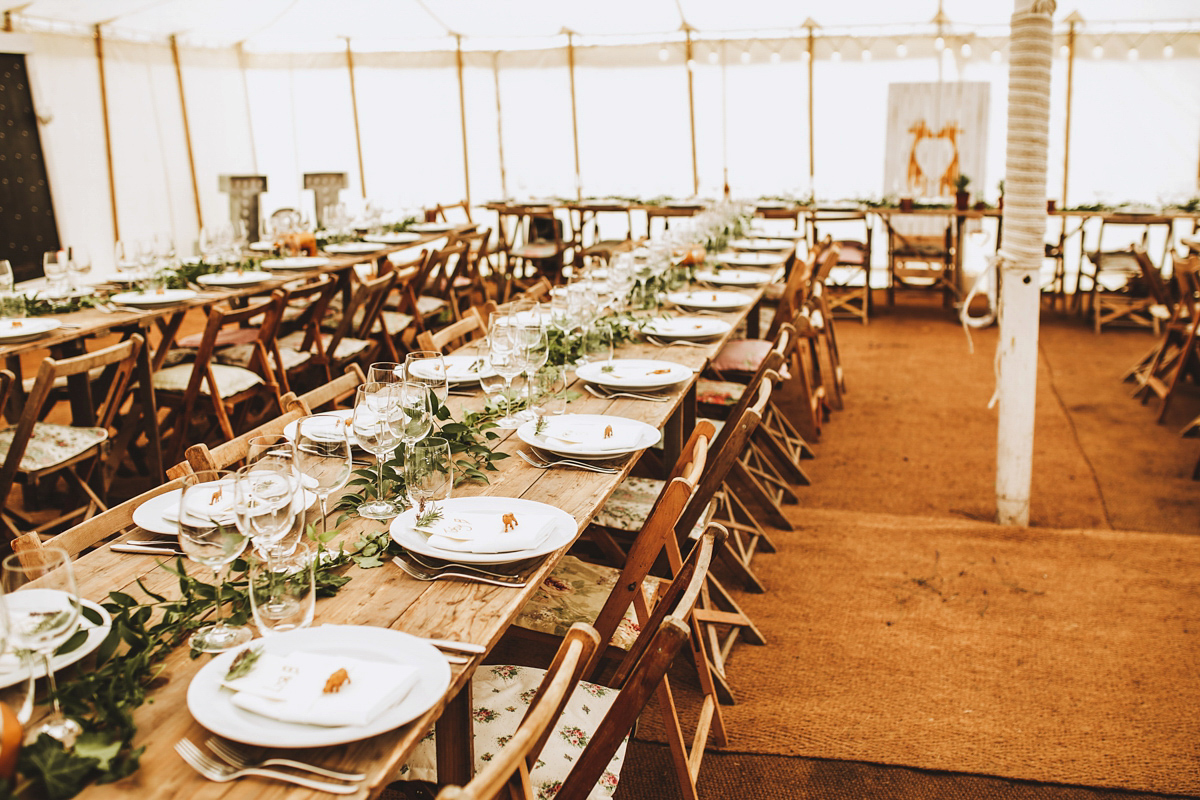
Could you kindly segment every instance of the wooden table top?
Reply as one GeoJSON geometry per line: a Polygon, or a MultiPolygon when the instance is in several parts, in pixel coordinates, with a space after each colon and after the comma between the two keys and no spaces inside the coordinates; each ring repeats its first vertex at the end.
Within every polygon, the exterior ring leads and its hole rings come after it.
{"type": "MultiPolygon", "coordinates": [[[[375,569],[347,568],[352,580],[334,597],[317,601],[315,624],[350,624],[390,628],[419,636],[445,638],[482,644],[491,649],[565,551],[566,547],[548,557],[523,589],[451,581],[419,582],[391,563],[375,569]]],[[[184,646],[170,655],[163,665],[165,681],[135,713],[138,732],[134,745],[146,747],[138,772],[116,783],[90,786],[78,796],[87,800],[149,795],[157,797],[243,797],[250,798],[327,796],[286,784],[252,778],[221,784],[208,782],[183,763],[172,747],[184,736],[200,744],[210,735],[187,712],[186,697],[189,681],[212,657],[192,659],[184,646]]],[[[573,515],[581,532],[636,462],[637,455],[629,459],[619,474],[601,474],[570,469],[535,469],[516,456],[500,461],[488,484],[472,483],[455,488],[454,496],[517,497],[550,504],[573,515]]],[[[411,751],[450,701],[468,682],[481,657],[466,665],[452,665],[451,687],[429,710],[410,724],[363,741],[312,751],[291,751],[295,756],[335,768],[365,772],[369,776],[355,797],[375,797],[396,777],[411,751]]],[[[92,600],[103,601],[109,591],[118,590],[143,598],[136,581],[169,597],[178,594],[177,578],[158,566],[159,557],[115,553],[104,546],[78,559],[76,567],[81,595],[92,600]]],[[[601,399],[584,392],[568,406],[571,413],[607,414],[638,419],[662,429],[690,395],[695,378],[678,386],[670,402],[658,403],[624,398],[601,399]]],[[[691,367],[697,375],[729,336],[700,347],[660,347],[646,343],[621,347],[621,357],[664,359],[691,367]]],[[[338,541],[353,542],[363,532],[378,532],[387,524],[355,517],[343,525],[338,541]]],[[[481,394],[468,398],[451,397],[456,419],[462,409],[479,409],[483,398],[481,394]]],[[[497,449],[512,454],[522,445],[510,431],[497,449]]],[[[719,315],[735,324],[747,311],[719,315]]],[[[189,564],[189,570],[205,574],[203,566],[189,564]]],[[[59,680],[70,680],[71,670],[66,669],[59,680]]]]}

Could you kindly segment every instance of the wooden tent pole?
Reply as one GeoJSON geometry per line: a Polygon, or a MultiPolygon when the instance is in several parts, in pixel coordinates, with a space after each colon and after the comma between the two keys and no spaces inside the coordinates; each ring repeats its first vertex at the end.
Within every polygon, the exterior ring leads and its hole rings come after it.
{"type": "Polygon", "coordinates": [[[692,159],[693,171],[693,195],[698,194],[699,190],[698,164],[696,138],[695,113],[693,78],[693,51],[690,27],[685,27],[685,66],[687,70],[687,79],[692,159]]]}
{"type": "Polygon", "coordinates": [[[120,237],[115,180],[111,141],[111,135],[104,63],[103,44],[100,24],[95,24],[94,29],[95,48],[98,64],[100,94],[110,194],[110,198],[114,241],[119,241],[120,237]]]}
{"type": "Polygon", "coordinates": [[[575,183],[577,200],[582,200],[582,190],[578,130],[575,73],[575,51],[573,41],[573,33],[567,30],[568,46],[568,60],[572,118],[572,126],[574,153],[575,183]]]}
{"type": "Polygon", "coordinates": [[[245,60],[244,44],[239,41],[236,45],[240,75],[243,87],[243,93],[246,109],[246,117],[252,167],[252,174],[258,174],[258,166],[252,114],[252,107],[250,99],[245,60]]]}
{"type": "Polygon", "coordinates": [[[504,198],[508,196],[504,155],[502,113],[498,61],[499,51],[495,51],[493,55],[493,71],[497,121],[497,137],[500,175],[502,194],[504,198]]]}
{"type": "MultiPolygon", "coordinates": [[[[1071,133],[1073,86],[1073,74],[1075,57],[1076,35],[1076,24],[1083,19],[1076,10],[1067,19],[1069,26],[1067,36],[1068,53],[1067,58],[1066,96],[1062,189],[1060,199],[1063,209],[1067,208],[1067,198],[1071,133]]],[[[1063,222],[1064,231],[1067,223],[1065,216],[1063,222]]]]}
{"type": "Polygon", "coordinates": [[[464,64],[461,42],[462,38],[461,34],[456,34],[456,56],[460,106],[460,121],[462,141],[465,193],[465,201],[468,208],[471,204],[470,179],[467,134],[467,122],[465,104],[464,64]]]}
{"type": "Polygon", "coordinates": [[[191,135],[179,54],[176,35],[172,34],[169,38],[178,87],[181,109],[182,122],[186,146],[198,228],[203,228],[204,224],[195,166],[193,146],[191,135]]]}
{"type": "Polygon", "coordinates": [[[814,95],[815,30],[816,24],[811,18],[805,21],[808,32],[807,48],[808,60],[807,70],[808,84],[808,128],[809,140],[808,144],[809,156],[809,189],[810,197],[815,197],[815,154],[814,95]]]}
{"type": "Polygon", "coordinates": [[[346,37],[346,55],[355,134],[358,169],[359,169],[361,194],[364,199],[368,196],[365,180],[365,172],[362,148],[355,78],[354,63],[350,37],[346,37]]]}

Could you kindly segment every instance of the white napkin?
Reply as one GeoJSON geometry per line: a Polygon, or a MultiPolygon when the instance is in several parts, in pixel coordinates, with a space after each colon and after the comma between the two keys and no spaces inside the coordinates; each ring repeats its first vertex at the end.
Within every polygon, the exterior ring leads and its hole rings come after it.
{"type": "MultiPolygon", "coordinates": [[[[219,524],[230,524],[234,522],[235,487],[233,479],[223,479],[203,485],[205,489],[191,489],[188,494],[188,511],[190,516],[201,522],[213,521],[219,524]]],[[[178,523],[180,518],[180,502],[166,504],[162,512],[163,520],[170,523],[178,523]]]]}
{"type": "Polygon", "coordinates": [[[234,691],[232,703],[244,710],[285,722],[329,727],[366,725],[402,699],[417,683],[419,672],[416,667],[394,663],[368,661],[345,656],[296,652],[283,656],[264,653],[249,673],[232,681],[223,681],[224,686],[234,691]],[[350,675],[337,692],[324,692],[325,687],[332,675],[343,668],[350,675]]]}
{"type": "Polygon", "coordinates": [[[509,512],[498,510],[489,512],[462,512],[449,515],[430,525],[416,530],[428,534],[428,545],[439,549],[470,553],[503,553],[532,549],[543,543],[553,527],[554,517],[534,512],[511,512],[508,531],[505,530],[505,518],[509,512]]]}
{"type": "Polygon", "coordinates": [[[583,447],[596,452],[637,449],[640,439],[640,431],[632,426],[622,426],[618,421],[614,424],[606,423],[594,423],[550,422],[542,434],[546,441],[578,447],[583,447]],[[605,435],[610,428],[610,435],[605,435]]]}
{"type": "Polygon", "coordinates": [[[446,376],[449,381],[458,382],[474,381],[480,378],[486,364],[485,358],[468,356],[461,358],[446,358],[446,376]]]}

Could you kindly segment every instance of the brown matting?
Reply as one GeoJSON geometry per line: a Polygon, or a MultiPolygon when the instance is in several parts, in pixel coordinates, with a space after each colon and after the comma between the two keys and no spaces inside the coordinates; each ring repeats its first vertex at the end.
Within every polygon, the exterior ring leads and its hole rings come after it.
{"type": "MultiPolygon", "coordinates": [[[[1182,794],[1200,793],[1200,683],[1194,678],[1199,661],[1200,539],[1179,535],[1097,530],[1019,529],[969,521],[808,509],[796,514],[803,528],[776,536],[781,552],[756,558],[755,569],[771,588],[767,595],[741,595],[744,606],[770,639],[767,647],[738,646],[729,669],[740,703],[723,708],[733,751],[893,764],[1035,781],[1182,794]]],[[[658,739],[656,714],[645,714],[638,738],[658,739]]]]}

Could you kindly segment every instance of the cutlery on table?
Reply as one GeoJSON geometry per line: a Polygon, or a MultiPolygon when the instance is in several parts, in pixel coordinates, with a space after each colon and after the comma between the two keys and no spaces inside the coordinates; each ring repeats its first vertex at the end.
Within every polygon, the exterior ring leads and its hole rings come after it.
{"type": "Polygon", "coordinates": [[[646,339],[651,343],[660,347],[680,346],[706,348],[711,344],[682,340],[673,340],[669,341],[650,335],[646,335],[646,339]]]}
{"type": "Polygon", "coordinates": [[[484,654],[487,650],[484,646],[473,643],[454,640],[441,639],[425,637],[421,637],[427,642],[439,649],[471,654],[480,655],[484,654]]]}
{"type": "MultiPolygon", "coordinates": [[[[533,571],[529,568],[542,561],[540,556],[513,561],[505,564],[506,569],[498,570],[489,565],[468,564],[429,557],[420,555],[410,550],[404,550],[405,554],[410,560],[427,569],[460,568],[499,578],[507,578],[521,575],[533,571]]],[[[483,649],[469,649],[464,652],[484,652],[483,649]]],[[[478,645],[467,645],[471,648],[482,648],[478,645]]]]}
{"type": "Polygon", "coordinates": [[[594,396],[603,399],[623,397],[654,402],[668,402],[671,398],[659,395],[651,395],[621,391],[599,389],[589,384],[585,384],[584,389],[594,396]]]}
{"type": "Polygon", "coordinates": [[[395,556],[392,560],[405,572],[415,579],[423,581],[434,581],[442,579],[453,578],[492,585],[516,588],[522,588],[528,585],[526,581],[517,576],[509,576],[501,577],[494,575],[489,575],[459,567],[434,569],[424,567],[402,555],[395,556]]]}
{"type": "Polygon", "coordinates": [[[367,776],[362,773],[346,773],[284,758],[267,758],[255,761],[244,746],[211,736],[205,743],[212,752],[235,768],[244,769],[261,768],[271,766],[289,767],[330,778],[348,781],[363,781],[367,776]]]}
{"type": "Polygon", "coordinates": [[[516,454],[531,466],[540,469],[547,469],[559,466],[566,466],[588,471],[605,474],[614,474],[620,471],[616,468],[567,459],[545,460],[535,457],[519,449],[516,454]]]}
{"type": "Polygon", "coordinates": [[[180,549],[163,544],[140,544],[118,543],[110,545],[110,549],[114,552],[124,553],[157,555],[172,556],[181,556],[186,555],[180,549]]]}
{"type": "Polygon", "coordinates": [[[336,794],[352,794],[359,791],[359,787],[347,784],[328,783],[299,776],[294,774],[261,768],[236,768],[210,758],[193,743],[185,738],[176,743],[175,749],[182,759],[203,776],[215,782],[228,782],[244,776],[251,775],[285,781],[311,789],[336,794]]]}

